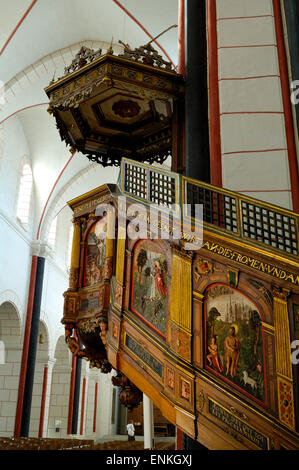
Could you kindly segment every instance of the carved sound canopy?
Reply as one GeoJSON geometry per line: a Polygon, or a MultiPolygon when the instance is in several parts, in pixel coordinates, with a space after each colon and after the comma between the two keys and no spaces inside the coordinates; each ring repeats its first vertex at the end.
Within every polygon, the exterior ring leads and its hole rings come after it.
{"type": "Polygon", "coordinates": [[[65,75],[57,80],[53,80],[45,90],[50,100],[48,112],[54,116],[62,140],[73,149],[85,154],[91,161],[100,163],[104,166],[119,165],[122,158],[127,157],[137,161],[151,163],[155,162],[162,163],[172,152],[172,129],[173,103],[184,93],[184,82],[182,76],[176,73],[169,62],[165,61],[150,44],[132,50],[128,45],[123,44],[124,50],[119,56],[114,55],[111,46],[104,55],[101,49],[95,51],[86,47],[82,47],[70,65],[65,68],[65,75]]]}

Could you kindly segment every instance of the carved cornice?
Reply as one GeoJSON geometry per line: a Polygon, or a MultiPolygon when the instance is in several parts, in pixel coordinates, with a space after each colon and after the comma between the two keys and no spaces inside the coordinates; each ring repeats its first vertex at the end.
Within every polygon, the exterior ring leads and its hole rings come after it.
{"type": "Polygon", "coordinates": [[[290,294],[290,290],[282,288],[276,286],[272,286],[272,294],[274,299],[279,300],[285,302],[287,302],[287,300],[290,294]]]}
{"type": "Polygon", "coordinates": [[[194,255],[194,253],[193,251],[185,250],[184,247],[184,241],[182,240],[179,241],[180,244],[179,245],[173,242],[170,243],[173,253],[173,255],[176,255],[187,261],[191,263],[194,255]]]}

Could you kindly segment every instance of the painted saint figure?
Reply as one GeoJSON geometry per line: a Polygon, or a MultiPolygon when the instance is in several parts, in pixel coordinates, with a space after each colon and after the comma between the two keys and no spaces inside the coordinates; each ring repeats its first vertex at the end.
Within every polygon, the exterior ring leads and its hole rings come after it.
{"type": "Polygon", "coordinates": [[[224,344],[225,353],[226,367],[226,375],[230,374],[233,379],[237,374],[237,369],[240,353],[240,344],[239,340],[236,335],[236,331],[234,326],[231,326],[229,330],[229,334],[226,338],[224,344]]]}
{"type": "Polygon", "coordinates": [[[214,369],[219,372],[223,372],[223,367],[221,359],[218,352],[218,346],[216,343],[216,338],[214,335],[211,340],[211,344],[208,347],[209,353],[207,356],[210,366],[213,366],[214,369]]]}
{"type": "Polygon", "coordinates": [[[166,297],[167,293],[167,288],[163,280],[162,274],[161,272],[159,263],[156,261],[153,263],[154,273],[155,286],[157,290],[162,297],[166,297]]]}

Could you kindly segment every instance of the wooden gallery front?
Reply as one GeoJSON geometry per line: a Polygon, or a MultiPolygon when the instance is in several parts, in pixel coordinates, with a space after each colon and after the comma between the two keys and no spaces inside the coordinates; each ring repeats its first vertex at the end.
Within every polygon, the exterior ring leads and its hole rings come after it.
{"type": "Polygon", "coordinates": [[[74,216],[74,232],[70,286],[66,292],[63,318],[68,346],[76,357],[84,357],[104,373],[116,369],[113,385],[120,386],[120,401],[130,409],[139,405],[143,392],[160,411],[166,419],[180,431],[209,449],[298,449],[298,379],[296,347],[299,337],[298,217],[295,213],[164,170],[123,158],[118,185],[104,185],[69,202],[74,216]]]}

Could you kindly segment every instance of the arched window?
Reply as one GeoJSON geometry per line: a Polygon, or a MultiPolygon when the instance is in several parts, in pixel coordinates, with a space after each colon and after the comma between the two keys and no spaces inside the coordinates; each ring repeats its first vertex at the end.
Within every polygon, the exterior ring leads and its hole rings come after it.
{"type": "Polygon", "coordinates": [[[16,214],[18,219],[25,227],[28,226],[29,221],[30,209],[32,190],[33,180],[31,168],[29,164],[25,163],[22,168],[22,171],[20,179],[19,191],[17,205],[17,210],[16,214]]]}
{"type": "Polygon", "coordinates": [[[56,241],[57,223],[57,215],[52,221],[49,232],[48,237],[48,242],[54,249],[56,241]]]}

